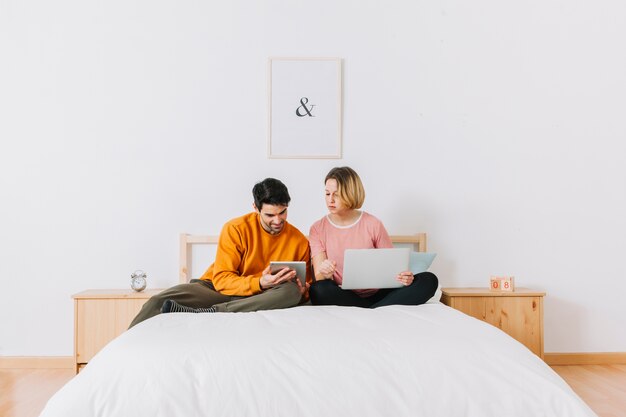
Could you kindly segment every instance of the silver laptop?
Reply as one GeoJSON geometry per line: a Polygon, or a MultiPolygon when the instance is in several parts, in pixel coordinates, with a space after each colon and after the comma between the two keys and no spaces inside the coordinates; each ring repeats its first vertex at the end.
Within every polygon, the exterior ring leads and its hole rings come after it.
{"type": "Polygon", "coordinates": [[[343,279],[341,289],[363,289],[386,288],[396,288],[403,285],[395,279],[400,272],[409,270],[409,260],[410,248],[387,248],[383,249],[349,249],[345,250],[344,256],[343,279]]]}

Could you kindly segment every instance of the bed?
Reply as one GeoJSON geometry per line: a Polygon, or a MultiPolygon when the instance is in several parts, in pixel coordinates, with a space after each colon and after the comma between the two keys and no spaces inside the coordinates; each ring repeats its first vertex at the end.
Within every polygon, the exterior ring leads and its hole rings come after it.
{"type": "MultiPolygon", "coordinates": [[[[290,309],[249,313],[165,314],[140,323],[111,342],[92,359],[85,369],[51,398],[40,417],[173,416],[382,416],[560,416],[595,416],[589,408],[554,371],[524,346],[496,328],[432,300],[423,306],[389,306],[373,310],[348,307],[324,306],[302,306],[290,309]]],[[[188,265],[181,262],[181,273],[188,265]]]]}

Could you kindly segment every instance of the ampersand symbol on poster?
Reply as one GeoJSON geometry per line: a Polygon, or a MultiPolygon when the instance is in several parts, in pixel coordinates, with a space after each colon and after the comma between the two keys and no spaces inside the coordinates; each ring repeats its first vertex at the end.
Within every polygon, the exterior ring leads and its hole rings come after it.
{"type": "Polygon", "coordinates": [[[303,117],[308,115],[310,117],[314,117],[311,112],[315,106],[314,104],[309,107],[307,107],[308,101],[309,101],[307,97],[302,97],[300,100],[301,106],[299,106],[296,110],[296,115],[299,117],[303,117]],[[303,109],[305,113],[301,114],[300,109],[303,109]]]}

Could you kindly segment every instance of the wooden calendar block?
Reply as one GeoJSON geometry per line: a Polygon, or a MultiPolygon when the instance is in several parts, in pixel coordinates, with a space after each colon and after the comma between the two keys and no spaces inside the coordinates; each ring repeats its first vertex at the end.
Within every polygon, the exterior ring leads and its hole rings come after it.
{"type": "Polygon", "coordinates": [[[514,276],[491,276],[490,281],[490,291],[496,291],[513,292],[515,287],[514,282],[514,276]]]}

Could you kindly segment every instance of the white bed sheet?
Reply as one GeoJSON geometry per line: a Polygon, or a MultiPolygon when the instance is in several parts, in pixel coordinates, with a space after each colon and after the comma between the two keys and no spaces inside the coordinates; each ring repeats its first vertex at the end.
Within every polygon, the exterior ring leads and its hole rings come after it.
{"type": "Polygon", "coordinates": [[[159,315],[136,326],[107,345],[80,374],[66,384],[48,403],[40,417],[103,417],[281,416],[378,416],[471,417],[540,416],[571,417],[595,415],[559,376],[521,344],[494,327],[440,304],[428,304],[420,306],[392,306],[375,309],[303,306],[291,309],[250,313],[176,314],[159,315]]]}

